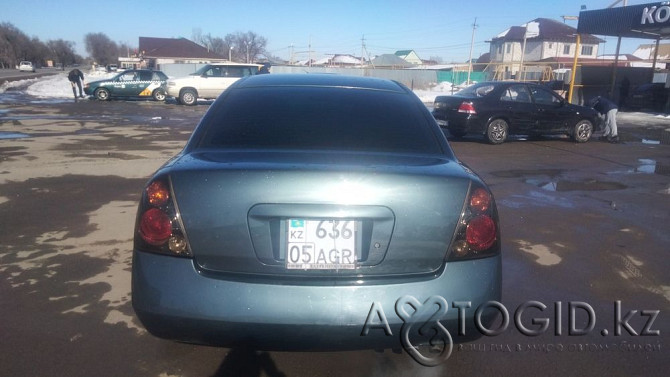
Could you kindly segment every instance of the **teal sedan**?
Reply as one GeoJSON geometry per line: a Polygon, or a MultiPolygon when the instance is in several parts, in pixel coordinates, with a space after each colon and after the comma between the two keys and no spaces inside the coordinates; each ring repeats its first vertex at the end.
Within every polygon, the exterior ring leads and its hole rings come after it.
{"type": "Polygon", "coordinates": [[[165,100],[165,91],[164,87],[168,77],[163,72],[141,69],[134,70],[126,70],[109,79],[90,82],[85,84],[84,91],[87,95],[92,96],[99,100],[104,101],[114,97],[149,98],[159,101],[165,100]]]}
{"type": "Polygon", "coordinates": [[[308,74],[268,74],[240,78],[219,96],[199,122],[184,149],[156,172],[144,188],[138,209],[134,238],[132,276],[132,304],[137,317],[152,335],[181,342],[277,351],[320,351],[405,348],[421,365],[435,365],[449,356],[454,344],[482,336],[496,318],[497,310],[483,310],[501,298],[502,263],[500,225],[493,195],[482,179],[458,160],[434,118],[416,95],[399,82],[366,77],[308,74]],[[417,355],[416,346],[422,346],[428,356],[417,355]]]}

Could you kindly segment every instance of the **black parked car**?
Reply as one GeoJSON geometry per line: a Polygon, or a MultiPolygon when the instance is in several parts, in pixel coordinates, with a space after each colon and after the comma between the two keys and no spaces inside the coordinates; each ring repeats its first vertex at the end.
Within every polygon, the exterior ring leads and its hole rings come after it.
{"type": "Polygon", "coordinates": [[[461,137],[467,134],[483,134],[491,144],[499,144],[505,141],[509,134],[537,135],[568,134],[577,142],[586,142],[600,122],[597,112],[591,108],[571,104],[546,86],[531,83],[513,82],[484,82],[473,85],[458,92],[451,96],[439,96],[435,98],[433,115],[441,126],[447,128],[453,136],[461,137]]]}
{"type": "Polygon", "coordinates": [[[664,83],[650,83],[648,84],[644,84],[636,88],[625,102],[625,109],[634,110],[650,109],[657,112],[662,112],[668,99],[668,89],[666,89],[664,83]]]}

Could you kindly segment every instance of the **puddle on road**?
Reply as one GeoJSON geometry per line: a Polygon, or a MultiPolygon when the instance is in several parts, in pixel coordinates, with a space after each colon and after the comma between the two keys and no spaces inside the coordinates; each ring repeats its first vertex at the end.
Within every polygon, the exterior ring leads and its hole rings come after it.
{"type": "Polygon", "coordinates": [[[526,179],[524,182],[548,191],[556,192],[577,191],[594,191],[617,190],[625,189],[627,186],[618,182],[603,181],[595,180],[574,181],[566,180],[550,180],[534,178],[530,179],[526,179]]]}
{"type": "Polygon", "coordinates": [[[659,164],[656,160],[650,159],[638,159],[639,164],[634,171],[638,173],[655,174],[666,175],[670,175],[670,165],[659,164]]]}
{"type": "Polygon", "coordinates": [[[30,137],[30,135],[22,133],[14,132],[10,132],[0,131],[0,139],[13,139],[26,138],[30,137]]]}
{"type": "Polygon", "coordinates": [[[653,159],[638,159],[638,165],[633,168],[622,170],[611,171],[607,173],[611,175],[622,174],[634,174],[638,173],[647,174],[656,174],[670,176],[670,164],[665,164],[659,163],[653,159]]]}
{"type": "Polygon", "coordinates": [[[78,135],[93,134],[98,134],[102,133],[102,131],[94,129],[91,129],[84,128],[74,131],[74,134],[78,135]]]}

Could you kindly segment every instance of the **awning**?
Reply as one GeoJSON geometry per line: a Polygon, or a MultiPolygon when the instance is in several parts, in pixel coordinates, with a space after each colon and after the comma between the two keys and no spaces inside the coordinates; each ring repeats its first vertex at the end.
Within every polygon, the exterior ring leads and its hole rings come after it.
{"type": "Polygon", "coordinates": [[[660,2],[637,5],[634,5],[595,10],[580,11],[578,25],[577,29],[579,34],[590,34],[625,37],[630,38],[657,39],[666,39],[670,38],[670,6],[668,2],[660,2]]]}

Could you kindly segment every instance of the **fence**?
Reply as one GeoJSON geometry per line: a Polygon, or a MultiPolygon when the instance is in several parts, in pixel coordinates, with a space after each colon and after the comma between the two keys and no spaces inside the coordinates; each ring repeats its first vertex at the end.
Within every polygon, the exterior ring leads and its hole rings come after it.
{"type": "MultiPolygon", "coordinates": [[[[468,71],[455,71],[437,71],[437,82],[450,82],[456,85],[460,85],[468,81],[468,71]]],[[[486,81],[488,76],[487,72],[470,72],[470,82],[479,82],[486,81]]]]}
{"type": "Polygon", "coordinates": [[[310,73],[337,74],[354,76],[375,77],[389,79],[397,81],[412,89],[426,89],[438,83],[437,74],[435,70],[414,69],[404,69],[400,70],[366,67],[362,68],[358,67],[347,68],[333,67],[328,67],[286,66],[277,65],[271,68],[272,74],[281,73],[310,73]]]}
{"type": "MultiPolygon", "coordinates": [[[[443,79],[438,79],[438,75],[445,72],[435,70],[419,69],[402,69],[404,70],[366,67],[362,68],[358,67],[347,68],[337,67],[326,67],[288,66],[278,65],[271,68],[272,74],[292,73],[333,74],[349,75],[354,76],[375,77],[389,79],[397,81],[412,89],[427,89],[435,85],[436,83],[449,80],[443,79]]],[[[175,63],[173,64],[161,64],[158,68],[170,77],[181,77],[186,76],[194,72],[206,64],[189,64],[175,63]]]]}

